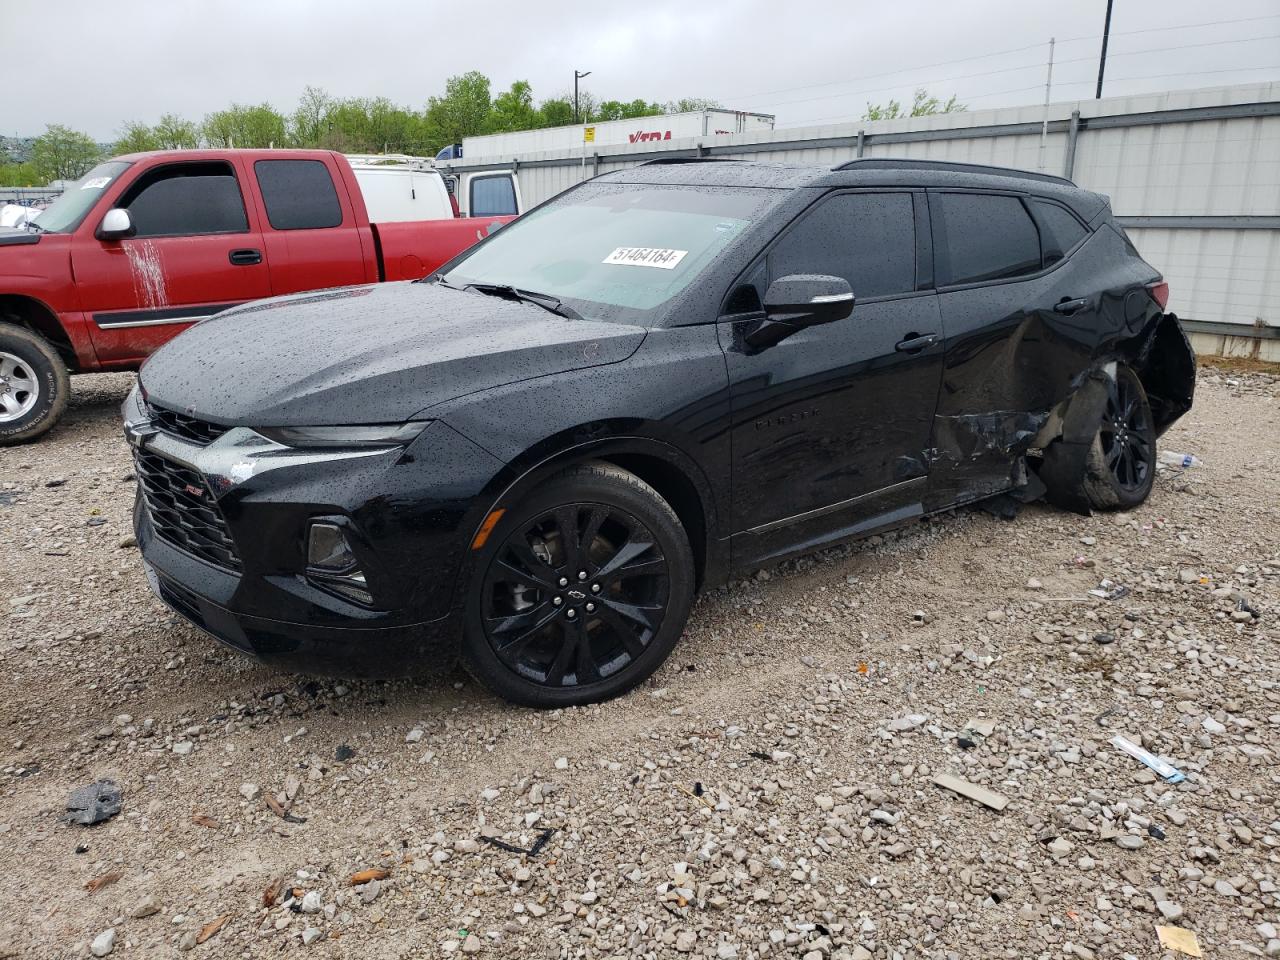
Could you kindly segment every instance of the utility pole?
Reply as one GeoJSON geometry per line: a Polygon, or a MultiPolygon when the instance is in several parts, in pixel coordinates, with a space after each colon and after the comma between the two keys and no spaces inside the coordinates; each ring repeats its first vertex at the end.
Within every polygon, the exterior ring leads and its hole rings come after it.
{"type": "Polygon", "coordinates": [[[574,74],[574,104],[573,115],[575,124],[580,123],[579,114],[579,90],[578,83],[579,79],[584,78],[590,75],[592,71],[580,72],[575,69],[574,74]]]}
{"type": "Polygon", "coordinates": [[[1102,95],[1107,50],[1112,14],[1113,0],[1107,0],[1106,12],[1102,42],[1095,99],[1100,99],[1102,95]]]}
{"type": "Polygon", "coordinates": [[[1043,170],[1045,165],[1045,154],[1047,135],[1048,114],[1051,95],[1051,90],[1054,56],[1055,38],[1051,38],[1049,42],[1049,51],[1045,98],[1040,142],[1039,147],[1039,158],[1038,169],[1043,170]]]}

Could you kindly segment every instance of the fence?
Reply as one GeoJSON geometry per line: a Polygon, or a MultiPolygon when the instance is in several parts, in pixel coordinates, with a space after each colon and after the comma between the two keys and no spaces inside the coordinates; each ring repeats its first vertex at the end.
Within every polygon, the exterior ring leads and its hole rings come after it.
{"type": "Polygon", "coordinates": [[[1280,361],[1280,82],[979,111],[888,121],[850,123],[737,134],[705,143],[699,137],[653,145],[553,152],[514,157],[471,157],[443,166],[458,172],[517,167],[527,207],[547,199],[585,179],[663,156],[723,156],[767,162],[834,165],[856,157],[892,156],[983,163],[1065,174],[1083,187],[1109,195],[1115,212],[1144,256],[1163,271],[1173,290],[1170,309],[1184,317],[1200,352],[1250,354],[1280,361]]]}

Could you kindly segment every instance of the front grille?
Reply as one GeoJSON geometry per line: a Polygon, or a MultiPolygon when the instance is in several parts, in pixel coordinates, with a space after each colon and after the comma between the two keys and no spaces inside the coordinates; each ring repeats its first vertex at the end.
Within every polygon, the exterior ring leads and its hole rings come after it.
{"type": "Polygon", "coordinates": [[[147,411],[152,422],[162,431],[178,438],[204,446],[226,433],[230,428],[193,417],[185,415],[160,407],[148,404],[147,411]]]}
{"type": "Polygon", "coordinates": [[[135,464],[138,478],[156,535],[177,548],[220,567],[238,571],[242,565],[222,513],[213,500],[204,478],[200,473],[150,451],[135,451],[135,464]]]}

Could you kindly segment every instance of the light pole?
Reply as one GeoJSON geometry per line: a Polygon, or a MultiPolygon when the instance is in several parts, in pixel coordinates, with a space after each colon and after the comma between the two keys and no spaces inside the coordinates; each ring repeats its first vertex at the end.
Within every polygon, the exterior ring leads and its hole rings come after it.
{"type": "Polygon", "coordinates": [[[590,75],[592,71],[580,72],[575,69],[574,74],[574,122],[576,125],[579,121],[579,100],[578,83],[579,79],[584,78],[590,75]]]}
{"type": "Polygon", "coordinates": [[[1100,99],[1102,95],[1104,75],[1112,13],[1113,0],[1107,0],[1107,4],[1105,18],[1096,90],[1095,99],[1100,99]]]}

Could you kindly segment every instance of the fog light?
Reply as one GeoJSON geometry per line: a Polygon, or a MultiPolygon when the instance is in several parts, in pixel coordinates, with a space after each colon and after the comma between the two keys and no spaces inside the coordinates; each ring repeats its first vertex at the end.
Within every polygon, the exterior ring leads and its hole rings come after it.
{"type": "Polygon", "coordinates": [[[309,580],[318,586],[365,605],[372,605],[372,597],[364,574],[357,565],[357,559],[341,527],[331,523],[318,522],[312,524],[309,531],[307,556],[308,560],[307,574],[309,580]]]}

